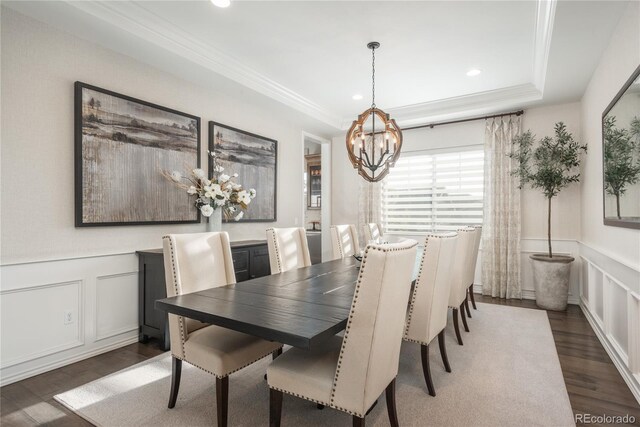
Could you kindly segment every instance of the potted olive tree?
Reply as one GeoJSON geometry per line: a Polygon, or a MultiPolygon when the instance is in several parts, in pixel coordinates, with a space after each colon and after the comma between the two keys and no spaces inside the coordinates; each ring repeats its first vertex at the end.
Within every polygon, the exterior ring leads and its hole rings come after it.
{"type": "Polygon", "coordinates": [[[553,255],[551,240],[551,201],[562,189],[575,182],[579,182],[579,169],[582,153],[586,151],[587,147],[574,140],[572,134],[568,132],[564,123],[560,122],[555,124],[555,137],[543,137],[536,146],[535,136],[529,130],[513,139],[513,149],[509,156],[517,161],[517,167],[512,173],[520,179],[520,189],[528,184],[532,188],[541,190],[547,200],[548,253],[531,254],[537,306],[552,310],[565,310],[567,303],[571,264],[574,260],[573,256],[553,255]]]}

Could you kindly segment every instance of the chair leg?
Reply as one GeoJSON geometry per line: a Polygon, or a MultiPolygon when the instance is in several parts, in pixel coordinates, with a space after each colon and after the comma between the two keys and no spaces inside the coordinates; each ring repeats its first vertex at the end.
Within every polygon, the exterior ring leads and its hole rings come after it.
{"type": "Polygon", "coordinates": [[[229,380],[229,376],[221,378],[216,378],[216,393],[217,415],[217,423],[218,427],[226,427],[228,420],[228,400],[229,380]]]}
{"type": "Polygon", "coordinates": [[[446,350],[445,341],[444,328],[438,335],[438,340],[440,352],[446,372],[451,372],[451,370],[448,359],[446,350]]]}
{"type": "Polygon", "coordinates": [[[474,293],[473,290],[473,283],[469,288],[469,293],[472,304],[474,310],[477,310],[474,293]]]}
{"type": "Polygon", "coordinates": [[[467,316],[467,317],[471,318],[472,317],[471,314],[468,302],[468,298],[465,298],[465,301],[463,303],[467,316]]]}
{"type": "Polygon", "coordinates": [[[364,417],[360,418],[355,415],[351,418],[353,418],[353,427],[365,427],[365,419],[364,417]]]}
{"type": "Polygon", "coordinates": [[[170,397],[168,407],[170,409],[175,407],[176,402],[180,385],[181,375],[182,360],[172,356],[172,375],[170,397]]]}
{"type": "Polygon", "coordinates": [[[458,309],[454,307],[453,312],[453,320],[455,332],[457,339],[459,345],[463,345],[463,343],[460,332],[458,320],[458,309]]]}
{"type": "Polygon", "coordinates": [[[429,395],[436,396],[436,393],[433,384],[431,376],[429,360],[429,345],[421,345],[421,353],[423,373],[428,390],[429,395]]]}
{"type": "Polygon", "coordinates": [[[399,427],[399,423],[398,421],[396,408],[395,397],[395,385],[396,379],[394,378],[389,384],[386,389],[386,399],[388,414],[391,427],[399,427]]]}
{"type": "Polygon", "coordinates": [[[460,310],[461,318],[463,323],[464,329],[467,332],[469,332],[469,330],[466,318],[464,306],[464,301],[460,306],[460,310]]]}
{"type": "Polygon", "coordinates": [[[281,421],[282,408],[283,400],[283,392],[274,389],[270,389],[270,402],[269,423],[270,427],[280,427],[281,421]]]}

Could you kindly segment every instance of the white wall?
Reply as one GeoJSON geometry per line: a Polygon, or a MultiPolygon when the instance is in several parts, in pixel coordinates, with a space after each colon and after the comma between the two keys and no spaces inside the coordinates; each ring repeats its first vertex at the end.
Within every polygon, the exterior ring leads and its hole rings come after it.
{"type": "Polygon", "coordinates": [[[1,17],[1,104],[2,118],[1,195],[1,273],[0,292],[2,324],[1,380],[4,384],[137,340],[137,261],[134,250],[160,247],[163,234],[205,231],[205,224],[74,228],[74,186],[73,83],[78,80],[201,117],[202,158],[206,159],[208,121],[213,120],[278,140],[278,164],[277,223],[223,224],[233,240],[265,239],[265,229],[270,226],[293,226],[302,222],[303,129],[324,136],[298,113],[225,79],[212,76],[210,86],[199,86],[141,62],[62,32],[3,7],[1,17]],[[69,310],[73,320],[65,325],[63,314],[69,310]]]}
{"type": "Polygon", "coordinates": [[[607,226],[603,225],[603,205],[601,117],[604,110],[640,63],[640,3],[631,1],[595,71],[582,99],[582,138],[588,145],[589,150],[583,170],[584,177],[581,195],[581,207],[579,215],[581,223],[581,236],[580,251],[582,260],[581,305],[590,322],[611,358],[640,403],[640,230],[607,226]]]}

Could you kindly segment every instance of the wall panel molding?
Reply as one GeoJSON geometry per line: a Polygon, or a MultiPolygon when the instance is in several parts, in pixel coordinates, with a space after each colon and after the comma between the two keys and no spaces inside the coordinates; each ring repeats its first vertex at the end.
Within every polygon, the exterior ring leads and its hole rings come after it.
{"type": "Polygon", "coordinates": [[[640,294],[637,290],[640,285],[640,271],[605,254],[583,243],[579,243],[581,260],[586,265],[581,270],[580,291],[581,299],[580,306],[591,326],[623,378],[640,404],[640,294]]]}
{"type": "Polygon", "coordinates": [[[137,288],[138,264],[136,254],[126,254],[84,257],[6,265],[0,267],[0,296],[3,306],[7,305],[11,310],[2,310],[2,316],[11,316],[12,320],[3,319],[3,350],[0,362],[0,385],[4,385],[102,353],[137,341],[138,292],[137,288]],[[18,327],[8,327],[22,316],[27,320],[23,331],[18,327]],[[41,351],[34,352],[29,343],[48,343],[41,351]],[[64,317],[67,311],[71,311],[73,322],[65,324],[64,317]],[[29,341],[23,341],[21,337],[29,335],[29,341]]]}
{"type": "MultiPolygon", "coordinates": [[[[70,291],[76,294],[76,300],[73,307],[69,307],[69,303],[65,303],[65,309],[71,309],[76,315],[77,319],[69,325],[74,325],[74,335],[67,340],[63,339],[49,346],[41,347],[36,351],[31,351],[27,349],[18,356],[3,358],[0,362],[0,370],[29,361],[58,353],[84,345],[84,340],[81,303],[83,294],[83,280],[73,280],[63,282],[32,285],[16,289],[0,291],[0,298],[2,298],[2,323],[7,328],[2,331],[4,346],[16,345],[18,340],[11,341],[23,334],[11,326],[17,324],[22,325],[24,319],[15,318],[22,313],[29,316],[29,312],[16,305],[21,303],[20,298],[11,298],[23,294],[29,294],[30,305],[35,306],[39,310],[51,301],[39,301],[43,304],[38,304],[38,293],[46,292],[50,295],[52,290],[56,294],[58,289],[68,287],[76,287],[70,291]],[[12,331],[16,331],[16,336],[10,336],[12,331]]],[[[63,313],[60,313],[59,321],[63,323],[63,313]]],[[[27,344],[34,341],[28,340],[27,344]]]]}
{"type": "Polygon", "coordinates": [[[137,313],[138,303],[138,271],[137,271],[98,276],[96,280],[95,305],[95,343],[127,332],[138,332],[138,317],[137,313]]]}

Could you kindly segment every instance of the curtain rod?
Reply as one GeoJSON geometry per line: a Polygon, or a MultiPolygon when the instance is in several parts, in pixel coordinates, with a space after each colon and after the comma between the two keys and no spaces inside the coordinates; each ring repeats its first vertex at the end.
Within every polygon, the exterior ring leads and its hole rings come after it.
{"type": "Polygon", "coordinates": [[[479,120],[484,120],[514,115],[517,116],[524,114],[524,110],[519,110],[517,111],[511,112],[492,115],[486,116],[463,119],[455,120],[451,121],[428,124],[404,128],[400,129],[403,131],[418,129],[427,127],[432,128],[436,126],[461,123],[479,120]]]}

